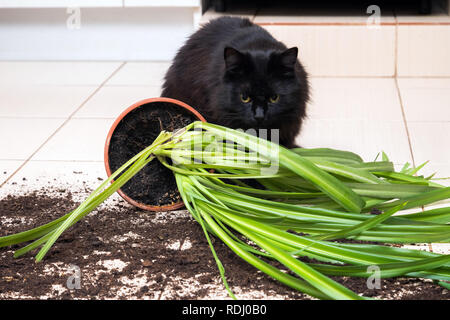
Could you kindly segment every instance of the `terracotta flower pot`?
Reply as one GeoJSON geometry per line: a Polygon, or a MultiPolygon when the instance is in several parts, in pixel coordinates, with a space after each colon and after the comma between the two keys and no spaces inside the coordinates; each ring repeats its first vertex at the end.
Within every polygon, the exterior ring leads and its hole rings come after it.
{"type": "MultiPolygon", "coordinates": [[[[205,118],[193,108],[185,103],[174,99],[161,97],[159,98],[151,98],[140,101],[132,105],[122,112],[119,117],[115,120],[108,133],[104,149],[104,162],[107,174],[109,177],[114,171],[115,167],[111,165],[113,161],[110,157],[110,148],[114,147],[114,150],[127,147],[119,145],[112,138],[119,126],[123,128],[123,124],[127,122],[131,123],[132,113],[152,111],[156,105],[159,109],[163,105],[167,105],[174,109],[173,107],[180,108],[180,113],[189,114],[194,119],[206,122],[205,118]]],[[[150,205],[134,198],[122,190],[131,180],[121,188],[118,191],[119,195],[129,203],[144,210],[155,211],[167,211],[179,209],[183,206],[183,202],[180,200],[172,204],[166,205],[150,205]]],[[[134,119],[132,125],[139,126],[139,122],[136,123],[136,119],[134,119]]],[[[151,144],[152,141],[146,141],[145,143],[151,144]]],[[[156,129],[160,132],[160,128],[156,129]]]]}

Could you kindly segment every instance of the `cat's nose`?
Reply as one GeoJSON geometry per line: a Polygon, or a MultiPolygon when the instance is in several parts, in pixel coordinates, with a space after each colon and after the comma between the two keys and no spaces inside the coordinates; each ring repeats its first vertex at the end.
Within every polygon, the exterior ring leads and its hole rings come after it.
{"type": "Polygon", "coordinates": [[[254,116],[255,120],[259,121],[263,120],[265,116],[264,112],[264,108],[260,107],[257,107],[254,112],[254,116]]]}

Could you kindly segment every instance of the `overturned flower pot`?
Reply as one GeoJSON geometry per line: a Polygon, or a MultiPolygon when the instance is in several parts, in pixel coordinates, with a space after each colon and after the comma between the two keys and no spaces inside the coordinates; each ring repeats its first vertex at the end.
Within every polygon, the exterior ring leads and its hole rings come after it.
{"type": "MultiPolygon", "coordinates": [[[[202,115],[189,105],[178,100],[160,97],[147,99],[137,102],[125,110],[114,122],[108,133],[104,150],[104,162],[108,177],[133,156],[144,149],[152,143],[162,130],[171,132],[197,120],[206,122],[202,115]]],[[[179,194],[173,173],[158,161],[152,161],[117,191],[121,197],[131,204],[142,209],[152,211],[169,211],[181,208],[183,203],[179,194]]]]}

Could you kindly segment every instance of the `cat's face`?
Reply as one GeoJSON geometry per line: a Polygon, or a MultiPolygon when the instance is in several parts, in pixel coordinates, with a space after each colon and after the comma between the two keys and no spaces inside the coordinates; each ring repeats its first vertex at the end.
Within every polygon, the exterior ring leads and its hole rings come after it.
{"type": "Polygon", "coordinates": [[[307,86],[296,74],[295,70],[298,48],[292,48],[283,52],[265,51],[240,52],[229,47],[224,50],[225,67],[224,84],[220,89],[220,122],[225,125],[243,129],[254,128],[261,128],[280,129],[283,124],[298,118],[298,114],[304,114],[304,110],[298,110],[305,107],[303,102],[308,98],[303,96],[302,86],[307,86]]]}

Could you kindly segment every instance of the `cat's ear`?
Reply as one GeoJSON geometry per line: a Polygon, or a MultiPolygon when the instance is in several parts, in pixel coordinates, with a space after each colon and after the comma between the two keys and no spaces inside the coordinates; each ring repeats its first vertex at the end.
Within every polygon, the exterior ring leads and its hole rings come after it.
{"type": "Polygon", "coordinates": [[[298,49],[297,47],[293,47],[284,51],[280,56],[280,61],[282,65],[283,66],[289,68],[293,68],[297,60],[298,53],[298,49]]]}
{"type": "Polygon", "coordinates": [[[238,70],[242,65],[245,59],[245,58],[244,54],[243,54],[237,50],[231,47],[225,47],[224,52],[224,57],[226,69],[227,72],[232,72],[238,70]]]}

